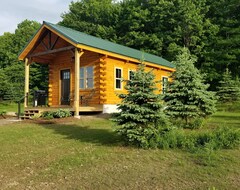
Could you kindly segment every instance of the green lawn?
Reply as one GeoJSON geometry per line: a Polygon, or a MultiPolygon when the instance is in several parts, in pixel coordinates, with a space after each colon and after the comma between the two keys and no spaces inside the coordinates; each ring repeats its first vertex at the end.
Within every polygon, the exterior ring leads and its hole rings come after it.
{"type": "MultiPolygon", "coordinates": [[[[239,189],[240,185],[240,159],[239,148],[232,150],[221,150],[217,151],[210,156],[195,154],[179,150],[144,150],[122,146],[118,138],[112,131],[112,123],[106,119],[85,117],[79,120],[71,119],[61,120],[55,123],[56,119],[48,122],[35,123],[31,122],[21,122],[0,127],[0,185],[1,189],[109,189],[219,189],[239,189]]],[[[223,112],[219,112],[210,119],[206,125],[208,127],[215,127],[218,125],[225,125],[235,127],[240,127],[240,112],[229,113],[223,112]]]]}
{"type": "MultiPolygon", "coordinates": [[[[1,112],[3,110],[7,112],[18,112],[18,104],[16,103],[4,101],[0,101],[0,108],[1,112]]],[[[23,113],[23,103],[21,103],[21,110],[23,113]]]]}

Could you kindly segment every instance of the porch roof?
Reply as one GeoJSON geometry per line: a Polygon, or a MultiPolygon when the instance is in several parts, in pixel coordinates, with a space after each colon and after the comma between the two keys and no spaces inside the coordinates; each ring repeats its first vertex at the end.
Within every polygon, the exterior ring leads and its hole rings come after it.
{"type": "Polygon", "coordinates": [[[39,36],[40,30],[45,27],[63,36],[71,43],[76,46],[81,45],[82,45],[93,48],[99,50],[107,51],[108,52],[126,57],[132,58],[137,60],[140,61],[143,59],[143,61],[152,63],[170,68],[175,68],[174,64],[158,56],[140,51],[135,49],[131,48],[111,42],[110,41],[95,37],[69,28],[47,22],[44,21],[40,29],[35,35],[32,40],[28,43],[19,55],[19,59],[23,59],[23,56],[21,55],[35,37],[35,36],[39,36]]]}

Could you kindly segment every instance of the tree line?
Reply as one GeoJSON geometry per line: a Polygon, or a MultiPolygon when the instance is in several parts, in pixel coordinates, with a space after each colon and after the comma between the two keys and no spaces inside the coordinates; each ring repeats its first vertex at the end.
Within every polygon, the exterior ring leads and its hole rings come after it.
{"type": "MultiPolygon", "coordinates": [[[[175,61],[176,57],[183,47],[189,48],[190,53],[196,58],[195,65],[204,76],[205,80],[210,84],[210,89],[217,90],[223,75],[227,68],[233,79],[240,77],[240,4],[239,0],[221,0],[217,1],[211,0],[126,0],[119,1],[105,0],[82,0],[70,3],[68,12],[62,13],[62,21],[58,24],[117,43],[134,48],[160,56],[170,61],[175,61]]],[[[25,20],[17,26],[15,33],[4,33],[0,38],[0,98],[9,96],[16,97],[13,93],[23,94],[24,64],[17,61],[17,56],[20,51],[40,26],[38,22],[25,20]]],[[[31,67],[30,88],[47,88],[46,74],[47,70],[46,66],[34,64],[31,67]]]]}
{"type": "MultiPolygon", "coordinates": [[[[24,64],[22,61],[18,61],[18,55],[23,48],[31,38],[34,33],[39,29],[40,23],[33,21],[25,20],[19,24],[18,24],[17,28],[14,33],[6,32],[0,37],[0,99],[14,101],[19,101],[23,97],[24,93],[24,82],[25,78],[24,73],[24,64]]],[[[32,90],[40,88],[41,89],[47,89],[48,85],[47,84],[48,80],[46,78],[48,71],[47,65],[43,65],[32,63],[30,69],[30,89],[32,90]]]]}

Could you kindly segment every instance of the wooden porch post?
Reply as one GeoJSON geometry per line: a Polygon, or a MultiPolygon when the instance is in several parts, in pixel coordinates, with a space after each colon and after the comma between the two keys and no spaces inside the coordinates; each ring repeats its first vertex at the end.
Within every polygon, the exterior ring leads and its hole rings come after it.
{"type": "Polygon", "coordinates": [[[75,112],[74,117],[79,118],[80,118],[79,113],[79,92],[80,76],[80,57],[82,56],[83,52],[79,51],[78,48],[75,48],[75,85],[74,102],[74,110],[75,112]]]}
{"type": "Polygon", "coordinates": [[[24,107],[26,108],[28,107],[28,103],[29,89],[29,67],[30,67],[28,62],[28,58],[25,58],[25,90],[24,97],[25,95],[24,102],[24,107]]]}

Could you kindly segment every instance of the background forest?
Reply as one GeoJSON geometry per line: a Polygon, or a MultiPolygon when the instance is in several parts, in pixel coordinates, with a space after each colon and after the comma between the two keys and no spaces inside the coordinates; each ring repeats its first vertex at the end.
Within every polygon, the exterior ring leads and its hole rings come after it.
{"type": "MultiPolygon", "coordinates": [[[[158,55],[170,61],[174,61],[182,47],[187,47],[196,59],[195,65],[201,72],[209,84],[211,90],[217,90],[223,75],[227,68],[233,79],[237,79],[240,75],[240,4],[239,0],[176,0],[125,0],[121,1],[101,0],[82,0],[77,2],[72,2],[69,6],[69,11],[62,14],[62,21],[58,24],[68,27],[127,46],[158,55]]],[[[19,53],[39,27],[41,24],[34,21],[25,20],[18,25],[14,33],[7,32],[0,36],[0,99],[7,99],[16,100],[23,95],[24,75],[24,64],[17,59],[19,53]]],[[[47,89],[47,65],[31,64],[30,89],[47,89]]]]}

